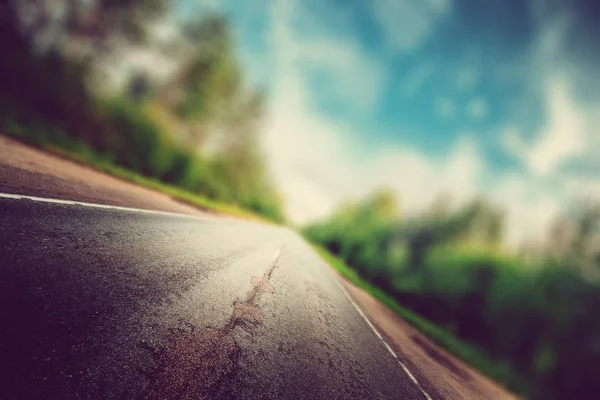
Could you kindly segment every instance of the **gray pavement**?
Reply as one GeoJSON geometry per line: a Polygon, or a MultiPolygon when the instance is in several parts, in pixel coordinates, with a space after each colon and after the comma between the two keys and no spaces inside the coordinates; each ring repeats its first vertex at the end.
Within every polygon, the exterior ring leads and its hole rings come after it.
{"type": "Polygon", "coordinates": [[[0,399],[127,399],[131,398],[182,399],[421,399],[426,398],[340,289],[334,274],[297,234],[287,229],[248,222],[197,217],[165,215],[37,202],[21,199],[0,199],[0,399]]]}

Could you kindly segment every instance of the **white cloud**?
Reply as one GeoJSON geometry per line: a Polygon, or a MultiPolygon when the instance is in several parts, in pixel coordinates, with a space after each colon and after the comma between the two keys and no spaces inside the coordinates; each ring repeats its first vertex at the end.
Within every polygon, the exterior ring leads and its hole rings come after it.
{"type": "Polygon", "coordinates": [[[540,132],[536,135],[532,142],[528,143],[516,129],[512,128],[506,131],[502,138],[505,148],[518,158],[523,160],[531,172],[540,177],[544,177],[553,173],[565,162],[584,153],[590,136],[586,128],[586,116],[582,109],[578,108],[570,94],[566,79],[562,77],[558,77],[549,80],[545,90],[546,112],[548,117],[540,132]]]}
{"type": "Polygon", "coordinates": [[[582,101],[574,96],[573,83],[579,78],[576,66],[581,61],[568,56],[568,34],[577,26],[570,13],[561,13],[551,18],[539,14],[539,29],[530,60],[515,65],[512,77],[527,75],[532,77],[528,83],[530,91],[537,91],[543,99],[545,121],[533,135],[528,135],[516,126],[509,126],[501,136],[501,142],[505,149],[523,162],[527,171],[504,178],[495,191],[499,200],[504,199],[507,208],[511,211],[507,222],[513,233],[508,239],[516,242],[514,232],[518,231],[521,237],[542,237],[556,214],[563,213],[573,200],[589,197],[600,198],[600,172],[595,176],[589,171],[585,177],[562,167],[575,160],[592,167],[600,151],[600,138],[598,134],[600,103],[599,98],[582,101]]]}
{"type": "Polygon", "coordinates": [[[564,185],[565,192],[569,193],[575,196],[579,199],[591,198],[600,199],[600,176],[594,177],[586,177],[568,176],[566,177],[562,176],[563,180],[565,183],[565,187],[564,185]]]}
{"type": "MultiPolygon", "coordinates": [[[[405,210],[417,211],[434,198],[439,191],[453,192],[457,198],[465,198],[474,193],[476,179],[483,166],[474,144],[466,139],[459,141],[446,160],[437,160],[411,148],[400,148],[396,145],[380,147],[356,156],[355,149],[362,147],[361,143],[353,143],[351,139],[359,137],[350,126],[324,118],[312,109],[310,88],[300,67],[306,62],[319,62],[337,72],[341,57],[344,63],[355,57],[350,65],[355,66],[360,58],[346,46],[329,47],[326,40],[318,44],[298,37],[287,22],[294,11],[292,3],[279,3],[274,9],[273,43],[277,61],[273,82],[274,87],[267,127],[263,141],[273,174],[287,201],[287,210],[291,219],[297,222],[304,222],[326,215],[344,199],[361,197],[372,190],[384,186],[394,187],[399,193],[405,210]],[[314,59],[319,55],[326,55],[326,60],[314,59]]],[[[372,74],[373,68],[369,68],[361,74],[372,74]]]]}
{"type": "Polygon", "coordinates": [[[518,129],[514,127],[508,127],[500,136],[500,142],[503,147],[511,154],[515,157],[521,159],[525,159],[527,156],[527,148],[525,143],[518,129]]]}
{"type": "Polygon", "coordinates": [[[516,157],[522,160],[529,172],[540,178],[544,178],[556,175],[564,165],[571,161],[584,159],[591,160],[596,159],[600,146],[600,140],[594,139],[600,119],[596,116],[600,106],[600,99],[588,99],[584,102],[577,99],[573,90],[575,82],[580,78],[577,66],[582,61],[568,55],[569,47],[568,39],[577,25],[572,13],[566,12],[550,15],[538,12],[538,33],[532,49],[531,60],[527,65],[528,71],[520,72],[531,77],[529,90],[542,96],[545,119],[540,128],[532,135],[527,135],[514,127],[506,131],[502,138],[505,148],[516,157]]]}
{"type": "Polygon", "coordinates": [[[293,1],[273,2],[272,29],[272,43],[278,71],[286,73],[291,71],[295,74],[302,74],[311,69],[324,72],[327,78],[327,88],[320,87],[319,90],[329,89],[332,95],[346,104],[361,111],[367,111],[373,109],[379,99],[385,75],[380,64],[365,54],[358,45],[345,38],[337,38],[330,35],[302,37],[294,32],[291,21],[304,18],[310,20],[309,11],[303,9],[293,1]]]}
{"type": "Polygon", "coordinates": [[[308,93],[299,76],[293,73],[282,73],[275,82],[276,88],[273,98],[263,141],[273,175],[285,196],[288,215],[294,221],[301,222],[326,215],[343,198],[352,182],[352,162],[344,159],[347,149],[342,137],[343,128],[317,117],[307,109],[308,93]],[[351,168],[345,171],[348,164],[351,168]],[[316,170],[315,174],[309,173],[316,170]]]}
{"type": "Polygon", "coordinates": [[[487,115],[488,111],[488,103],[484,97],[478,97],[473,99],[468,103],[467,108],[467,113],[471,118],[476,119],[482,119],[487,115]]]}
{"type": "Polygon", "coordinates": [[[345,151],[339,146],[343,144],[341,127],[319,117],[308,106],[313,103],[306,75],[301,70],[308,62],[335,69],[341,61],[347,61],[355,56],[346,45],[341,51],[328,43],[319,43],[314,40],[302,41],[291,28],[291,17],[298,14],[294,2],[273,2],[272,29],[271,34],[275,64],[272,79],[273,88],[263,142],[271,169],[277,184],[286,199],[287,214],[294,221],[301,222],[327,215],[345,194],[344,181],[351,181],[351,175],[343,170],[350,161],[343,162],[345,151]],[[311,175],[306,170],[319,172],[311,175]],[[332,187],[331,182],[343,188],[332,187]],[[336,59],[341,55],[343,60],[336,59]]]}
{"type": "Polygon", "coordinates": [[[516,127],[508,127],[501,136],[502,146],[527,166],[526,173],[514,174],[504,179],[494,191],[497,198],[504,202],[506,208],[510,210],[506,221],[510,229],[508,239],[510,243],[517,244],[524,238],[543,238],[555,216],[563,211],[568,202],[578,198],[600,195],[600,179],[580,178],[570,173],[560,172],[560,167],[566,162],[582,155],[593,142],[590,135],[586,133],[586,123],[588,116],[584,109],[578,107],[570,94],[566,77],[548,79],[544,89],[547,119],[539,133],[528,141],[516,127]],[[550,184],[554,189],[548,188],[550,184]]]}
{"type": "Polygon", "coordinates": [[[573,101],[569,97],[565,82],[555,79],[549,86],[547,96],[549,119],[546,126],[533,144],[528,156],[528,163],[533,172],[539,175],[546,175],[552,172],[562,163],[568,159],[579,154],[584,150],[585,142],[584,124],[582,115],[578,112],[573,101]]]}
{"type": "Polygon", "coordinates": [[[363,110],[370,110],[375,106],[380,96],[384,74],[380,66],[374,61],[366,56],[352,42],[327,38],[301,41],[296,43],[296,56],[300,63],[325,72],[334,95],[339,99],[350,105],[363,110]]]}
{"type": "Polygon", "coordinates": [[[539,240],[545,237],[552,222],[561,209],[561,200],[546,188],[541,186],[538,181],[525,179],[522,175],[514,173],[500,178],[493,190],[488,193],[490,197],[507,210],[505,218],[506,229],[505,234],[505,240],[509,246],[516,247],[526,240],[539,240]]]}
{"type": "Polygon", "coordinates": [[[449,7],[449,2],[444,0],[374,0],[372,3],[373,15],[383,29],[389,46],[396,51],[406,51],[414,49],[425,39],[430,35],[434,28],[435,23],[446,13],[449,7]]]}
{"type": "Polygon", "coordinates": [[[348,127],[325,120],[311,113],[307,106],[298,102],[302,95],[302,89],[280,86],[282,90],[276,100],[265,138],[268,153],[271,158],[271,165],[279,186],[285,193],[290,218],[297,222],[304,222],[329,214],[342,200],[361,197],[375,189],[385,186],[393,188],[398,192],[404,210],[409,213],[421,210],[441,192],[451,193],[456,201],[464,201],[476,194],[478,182],[484,167],[474,143],[465,138],[456,144],[446,159],[438,160],[409,147],[383,146],[364,155],[360,160],[350,157],[353,151],[348,127]],[[307,175],[307,168],[314,172],[307,175]]]}
{"type": "Polygon", "coordinates": [[[475,144],[471,139],[464,137],[456,142],[446,159],[437,159],[411,148],[393,148],[382,150],[373,154],[370,160],[372,164],[366,170],[370,176],[367,178],[375,183],[374,187],[381,186],[387,186],[395,188],[400,195],[403,207],[408,213],[418,212],[429,205],[440,193],[449,193],[455,202],[461,203],[471,198],[477,191],[477,187],[484,171],[484,165],[475,144]]]}

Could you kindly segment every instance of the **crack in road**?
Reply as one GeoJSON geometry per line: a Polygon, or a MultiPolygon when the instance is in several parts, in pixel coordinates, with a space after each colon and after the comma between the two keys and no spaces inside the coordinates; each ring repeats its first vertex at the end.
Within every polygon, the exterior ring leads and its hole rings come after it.
{"type": "Polygon", "coordinates": [[[271,277],[272,272],[276,268],[280,253],[278,252],[273,263],[268,270],[264,273],[262,277],[252,277],[251,282],[254,287],[250,292],[244,301],[236,301],[234,304],[234,311],[229,321],[225,326],[225,330],[231,330],[236,326],[249,327],[259,325],[262,319],[262,314],[256,303],[257,303],[262,293],[267,292],[273,292],[272,286],[268,283],[271,277]]]}
{"type": "Polygon", "coordinates": [[[158,367],[149,374],[149,385],[140,398],[145,399],[207,399],[218,398],[223,384],[234,376],[241,350],[232,335],[233,329],[238,326],[248,331],[262,323],[262,314],[257,304],[262,293],[273,293],[273,287],[268,283],[274,270],[277,266],[281,250],[276,255],[272,264],[261,277],[253,277],[251,281],[254,287],[243,301],[234,301],[232,316],[223,328],[206,327],[198,331],[175,330],[170,333],[165,347],[153,352],[158,367]]]}

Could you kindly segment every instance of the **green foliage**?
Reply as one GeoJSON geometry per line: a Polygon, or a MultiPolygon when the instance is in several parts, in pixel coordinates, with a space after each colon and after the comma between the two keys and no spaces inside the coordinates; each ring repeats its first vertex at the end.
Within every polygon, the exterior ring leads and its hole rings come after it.
{"type": "MultiPolygon", "coordinates": [[[[26,127],[15,121],[7,120],[0,128],[2,133],[24,142],[44,149],[67,159],[93,167],[98,170],[127,181],[164,193],[173,198],[204,210],[211,211],[263,222],[274,221],[270,218],[266,219],[262,218],[255,213],[234,204],[229,204],[219,200],[215,200],[201,193],[197,193],[184,189],[181,184],[173,185],[169,184],[162,180],[146,177],[134,171],[117,166],[109,156],[98,153],[84,143],[56,130],[48,135],[48,129],[40,126],[32,127],[26,127]]],[[[183,168],[187,172],[194,172],[194,169],[183,168]]],[[[194,159],[194,161],[201,161],[201,159],[194,159]]]]}
{"type": "MultiPolygon", "coordinates": [[[[173,75],[163,89],[163,99],[170,108],[183,120],[192,121],[203,123],[219,118],[221,112],[225,109],[231,108],[231,102],[238,98],[242,87],[242,74],[234,50],[231,28],[228,22],[222,15],[212,14],[194,21],[188,21],[183,32],[193,48],[193,52],[185,58],[179,71],[173,75]]],[[[192,145],[197,146],[203,138],[196,134],[187,139],[192,145]]]]}
{"type": "Polygon", "coordinates": [[[147,115],[142,108],[124,99],[117,99],[106,103],[106,111],[109,123],[110,132],[103,135],[105,150],[110,150],[119,165],[139,172],[146,176],[153,177],[160,177],[167,173],[172,164],[175,144],[162,130],[160,126],[147,115]]]}
{"type": "Polygon", "coordinates": [[[358,269],[360,273],[366,274],[375,279],[379,276],[384,276],[389,264],[391,252],[385,251],[389,248],[387,240],[393,227],[393,219],[397,217],[398,213],[395,199],[392,193],[388,191],[380,191],[360,204],[345,204],[328,221],[305,228],[305,234],[314,241],[324,246],[334,254],[339,255],[351,265],[358,269]]]}
{"type": "Polygon", "coordinates": [[[47,0],[32,5],[36,10],[38,20],[25,29],[19,8],[24,3],[19,0],[0,5],[0,44],[4,54],[3,72],[0,76],[0,123],[9,134],[38,145],[58,147],[79,155],[85,160],[101,160],[214,200],[238,205],[276,221],[283,222],[282,203],[269,181],[256,138],[257,125],[262,109],[262,99],[242,84],[242,73],[236,60],[230,27],[225,17],[215,16],[199,21],[187,29],[189,37],[197,41],[197,52],[190,57],[164,88],[154,88],[142,71],[137,71],[122,97],[106,97],[93,90],[94,60],[114,56],[110,48],[115,41],[140,44],[146,39],[147,23],[160,15],[169,0],[118,1],[106,0],[95,2],[85,9],[77,10],[75,2],[66,2],[65,20],[58,21],[48,13],[47,0]],[[212,125],[219,126],[223,136],[216,154],[202,153],[193,132],[205,134],[212,125]],[[169,91],[169,87],[180,91],[175,108],[180,111],[179,118],[169,113],[169,107],[159,107],[165,101],[152,97],[169,91]],[[37,43],[39,38],[45,38],[51,24],[65,37],[54,41],[48,36],[50,44],[42,49],[37,43]],[[192,132],[191,140],[181,137],[181,132],[192,132]],[[165,120],[177,120],[170,127],[165,120]]]}
{"type": "MultiPolygon", "coordinates": [[[[595,377],[600,376],[600,321],[594,314],[600,304],[600,284],[585,278],[581,265],[589,258],[574,255],[581,247],[582,235],[585,243],[591,243],[589,217],[582,223],[581,215],[577,214],[572,250],[564,257],[541,258],[535,266],[515,256],[508,256],[500,251],[498,244],[502,223],[502,213],[479,198],[459,209],[440,212],[438,207],[432,212],[404,221],[383,212],[383,207],[369,200],[358,204],[346,205],[328,219],[303,230],[307,237],[340,257],[357,272],[356,279],[365,278],[396,301],[441,326],[459,339],[483,349],[487,355],[503,365],[498,371],[475,362],[476,366],[510,387],[532,398],[549,399],[578,398],[600,391],[600,384],[595,377]]],[[[466,361],[474,362],[469,354],[463,354],[466,361]]],[[[452,350],[454,345],[447,341],[442,342],[452,350]]],[[[597,215],[586,211],[585,215],[597,215]]]]}

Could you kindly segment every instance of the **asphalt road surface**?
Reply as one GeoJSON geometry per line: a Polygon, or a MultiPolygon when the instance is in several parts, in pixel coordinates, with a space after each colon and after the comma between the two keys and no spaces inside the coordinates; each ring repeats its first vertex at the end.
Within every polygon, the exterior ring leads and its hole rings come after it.
{"type": "Polygon", "coordinates": [[[427,395],[347,296],[331,270],[295,233],[287,229],[242,221],[41,202],[20,198],[0,198],[0,399],[209,399],[427,399],[427,395]]]}

